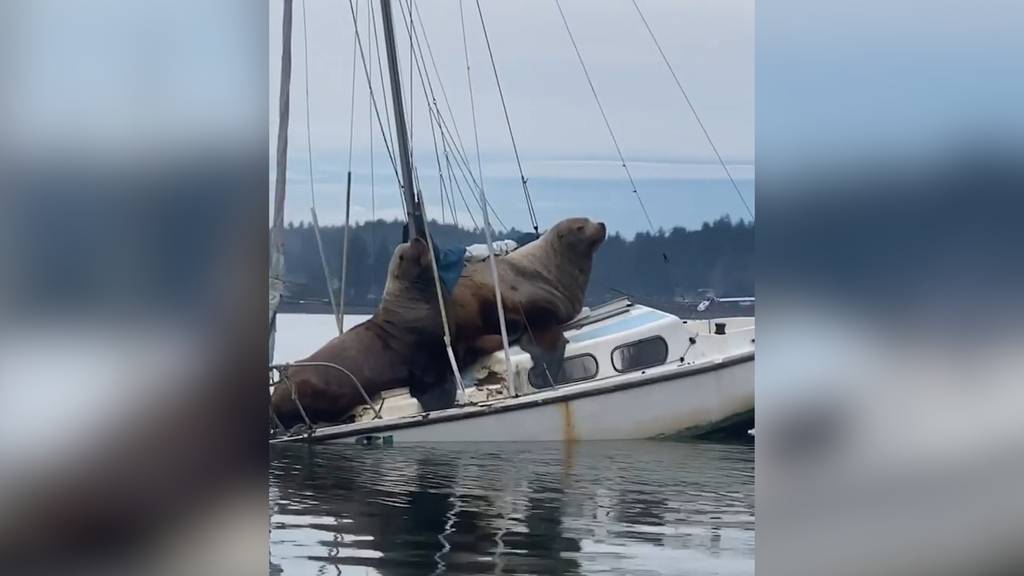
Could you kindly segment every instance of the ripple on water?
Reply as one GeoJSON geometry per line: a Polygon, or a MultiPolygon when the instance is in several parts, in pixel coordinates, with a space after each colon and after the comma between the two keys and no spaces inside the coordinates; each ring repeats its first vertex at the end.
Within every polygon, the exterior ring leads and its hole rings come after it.
{"type": "Polygon", "coordinates": [[[394,574],[558,573],[563,574],[754,574],[754,452],[752,444],[641,442],[591,442],[574,444],[458,444],[399,446],[377,450],[351,446],[276,446],[272,448],[270,474],[271,568],[285,574],[316,574],[344,567],[343,573],[394,574]]]}

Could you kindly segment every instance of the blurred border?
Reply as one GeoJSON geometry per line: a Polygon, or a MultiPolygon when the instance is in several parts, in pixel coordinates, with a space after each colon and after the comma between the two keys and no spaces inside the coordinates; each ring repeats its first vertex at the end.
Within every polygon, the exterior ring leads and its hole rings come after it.
{"type": "Polygon", "coordinates": [[[1019,107],[1024,98],[1019,24],[1024,18],[1024,6],[1010,1],[957,2],[768,0],[757,3],[757,134],[759,353],[757,372],[757,430],[758,572],[762,574],[992,574],[1020,573],[1024,502],[1016,496],[1021,476],[1024,426],[1016,408],[1024,404],[1020,385],[1022,330],[1021,206],[1024,181],[1024,123],[1019,107]]]}
{"type": "Polygon", "coordinates": [[[0,105],[0,270],[0,385],[7,408],[0,429],[0,571],[7,573],[261,573],[267,569],[266,446],[268,179],[268,5],[237,0],[209,3],[43,0],[5,3],[0,8],[0,70],[6,81],[0,105]]]}

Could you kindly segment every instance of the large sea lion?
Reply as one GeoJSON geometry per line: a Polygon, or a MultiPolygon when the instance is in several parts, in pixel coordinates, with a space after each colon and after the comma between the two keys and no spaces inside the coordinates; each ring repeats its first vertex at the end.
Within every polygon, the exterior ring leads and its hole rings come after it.
{"type": "MultiPolygon", "coordinates": [[[[573,319],[581,312],[590,276],[594,253],[606,238],[606,225],[583,218],[570,218],[560,222],[546,232],[538,239],[506,255],[495,258],[507,327],[511,340],[525,334],[538,346],[550,350],[562,345],[560,327],[573,319]]],[[[454,313],[456,351],[461,366],[467,366],[483,356],[499,349],[501,345],[494,286],[489,261],[467,263],[453,292],[451,306],[454,313]]]]}
{"type": "MultiPolygon", "coordinates": [[[[427,244],[421,239],[416,238],[397,247],[390,262],[387,281],[380,306],[371,318],[336,337],[301,362],[330,362],[352,373],[370,397],[387,389],[407,387],[417,396],[447,384],[449,368],[443,338],[443,329],[427,244]]],[[[350,377],[334,368],[315,366],[295,366],[288,369],[287,377],[293,386],[306,416],[313,422],[336,422],[365,401],[350,377]]],[[[281,381],[275,387],[270,401],[274,414],[287,429],[304,422],[287,384],[281,381]]]]}

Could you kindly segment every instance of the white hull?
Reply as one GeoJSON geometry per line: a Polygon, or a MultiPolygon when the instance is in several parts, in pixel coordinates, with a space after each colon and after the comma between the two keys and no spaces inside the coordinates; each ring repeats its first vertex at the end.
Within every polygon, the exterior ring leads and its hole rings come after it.
{"type": "Polygon", "coordinates": [[[754,405],[754,353],[750,351],[732,357],[686,365],[675,364],[603,381],[534,393],[527,396],[500,400],[410,416],[320,428],[310,436],[285,438],[274,442],[401,443],[487,441],[562,441],[643,439],[707,429],[752,410],[754,405]]]}

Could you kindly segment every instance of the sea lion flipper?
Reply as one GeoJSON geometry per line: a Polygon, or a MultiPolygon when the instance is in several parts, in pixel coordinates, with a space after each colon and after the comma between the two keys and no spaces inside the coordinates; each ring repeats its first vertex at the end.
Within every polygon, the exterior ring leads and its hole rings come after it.
{"type": "Polygon", "coordinates": [[[533,386],[541,388],[551,387],[558,383],[564,358],[565,350],[568,341],[564,336],[564,332],[560,326],[551,326],[539,331],[535,331],[523,337],[520,343],[522,349],[528,353],[533,361],[533,366],[530,370],[530,380],[533,386]]]}

